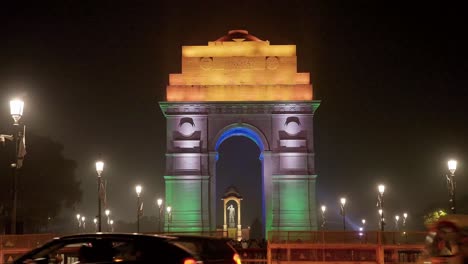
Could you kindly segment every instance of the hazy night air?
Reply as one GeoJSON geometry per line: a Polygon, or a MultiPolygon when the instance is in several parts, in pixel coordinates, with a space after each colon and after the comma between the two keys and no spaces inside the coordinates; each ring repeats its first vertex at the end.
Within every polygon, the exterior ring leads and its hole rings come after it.
{"type": "MultiPolygon", "coordinates": [[[[23,121],[27,126],[29,133],[48,137],[63,144],[65,157],[77,162],[76,178],[81,182],[82,200],[75,208],[63,211],[60,218],[74,217],[77,211],[90,217],[97,215],[95,161],[100,157],[106,164],[102,176],[108,181],[107,199],[114,219],[135,222],[136,201],[135,184],[141,184],[145,216],[157,216],[156,198],[164,197],[164,184],[166,141],[166,123],[158,103],[165,100],[169,73],[180,72],[182,46],[206,45],[232,29],[242,29],[275,45],[296,45],[298,72],[309,72],[315,99],[322,101],[314,117],[314,135],[318,208],[325,203],[329,229],[341,229],[339,197],[346,196],[347,229],[356,229],[364,217],[371,229],[378,229],[377,186],[385,183],[385,206],[390,217],[408,211],[408,227],[422,229],[422,216],[432,209],[449,207],[446,179],[448,159],[457,159],[457,212],[468,213],[468,153],[466,103],[468,99],[466,49],[463,33],[465,29],[461,8],[454,5],[448,6],[381,4],[376,3],[335,5],[326,1],[210,1],[181,3],[172,1],[106,1],[90,4],[74,1],[27,3],[9,1],[0,7],[0,134],[11,129],[8,100],[19,95],[25,100],[23,121]]],[[[255,161],[259,150],[251,141],[232,138],[221,147],[225,155],[235,158],[223,165],[226,172],[254,179],[261,169],[255,161]],[[249,152],[238,165],[236,158],[244,151],[249,152]]],[[[247,210],[247,197],[258,198],[259,181],[237,188],[243,197],[243,210],[247,210]]],[[[243,225],[253,222],[256,214],[245,211],[243,225]]],[[[8,191],[8,186],[3,186],[2,192],[8,191]]],[[[143,231],[154,227],[142,226],[143,231]]],[[[28,145],[28,152],[35,145],[28,145]]]]}

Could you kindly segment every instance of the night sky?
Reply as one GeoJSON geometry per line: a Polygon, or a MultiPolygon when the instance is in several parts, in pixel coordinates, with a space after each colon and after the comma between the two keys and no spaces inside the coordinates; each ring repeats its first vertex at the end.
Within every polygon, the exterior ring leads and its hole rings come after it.
{"type": "MultiPolygon", "coordinates": [[[[466,21],[461,7],[429,4],[413,5],[374,1],[336,5],[328,1],[192,1],[69,1],[3,1],[0,6],[0,131],[6,131],[11,124],[8,102],[12,96],[23,96],[26,105],[23,119],[32,133],[50,137],[64,145],[64,156],[78,162],[77,177],[82,181],[83,199],[76,209],[88,216],[96,214],[96,177],[94,163],[100,156],[107,163],[103,175],[108,181],[108,198],[114,219],[133,221],[136,201],[134,184],[142,183],[146,215],[156,215],[155,199],[164,195],[165,137],[165,120],[157,102],[165,101],[165,88],[168,83],[168,73],[181,73],[181,46],[186,45],[205,45],[233,29],[245,29],[261,39],[270,41],[271,45],[297,44],[298,72],[310,72],[315,99],[322,101],[314,120],[316,156],[317,192],[319,203],[327,204],[330,228],[341,229],[338,202],[341,195],[348,198],[347,211],[350,226],[355,227],[366,217],[371,228],[376,228],[377,220],[376,196],[378,183],[386,184],[385,203],[391,216],[408,212],[408,225],[415,229],[422,229],[422,214],[430,208],[448,207],[448,196],[445,183],[446,163],[449,158],[458,159],[457,182],[458,212],[468,214],[468,131],[466,109],[468,100],[466,50],[466,21]]],[[[233,168],[240,168],[235,157],[248,156],[237,174],[252,180],[252,184],[237,183],[241,195],[258,199],[260,169],[255,161],[258,150],[253,143],[240,139],[230,139],[221,148],[233,162],[224,164],[227,176],[233,168]]],[[[259,203],[254,201],[246,214],[246,225],[254,220],[259,203]]],[[[72,217],[76,212],[65,210],[63,214],[72,217]]]]}

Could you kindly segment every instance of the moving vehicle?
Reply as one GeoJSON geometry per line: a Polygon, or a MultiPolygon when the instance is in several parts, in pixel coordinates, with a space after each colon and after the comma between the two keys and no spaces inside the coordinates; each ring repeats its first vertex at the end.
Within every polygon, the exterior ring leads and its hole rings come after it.
{"type": "Polygon", "coordinates": [[[198,236],[177,235],[171,242],[184,248],[185,248],[193,254],[205,264],[241,264],[241,260],[239,255],[232,245],[230,244],[230,240],[221,238],[198,236]]]}
{"type": "Polygon", "coordinates": [[[236,263],[234,254],[237,254],[232,247],[232,251],[220,250],[225,247],[225,240],[213,238],[191,236],[186,239],[175,236],[170,236],[135,234],[103,233],[92,233],[67,236],[56,238],[40,247],[32,250],[14,261],[14,264],[28,264],[32,263],[43,264],[106,263],[153,263],[176,264],[201,264],[205,263],[222,264],[241,264],[239,259],[236,263]],[[218,252],[212,252],[213,249],[218,252]]]}
{"type": "Polygon", "coordinates": [[[458,215],[454,214],[452,215],[447,215],[442,217],[436,222],[429,227],[429,233],[426,239],[428,257],[432,263],[463,264],[468,264],[468,215],[458,215]]]}

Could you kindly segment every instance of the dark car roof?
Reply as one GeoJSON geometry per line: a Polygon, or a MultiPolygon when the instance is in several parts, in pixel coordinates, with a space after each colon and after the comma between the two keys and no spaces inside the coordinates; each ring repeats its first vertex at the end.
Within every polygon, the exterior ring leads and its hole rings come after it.
{"type": "MultiPolygon", "coordinates": [[[[27,257],[38,253],[45,248],[52,247],[58,244],[65,243],[65,244],[83,241],[104,239],[119,240],[135,240],[142,241],[146,244],[145,240],[150,244],[153,242],[158,243],[158,241],[165,243],[174,244],[169,241],[176,239],[174,237],[158,235],[143,234],[129,233],[85,233],[83,234],[68,235],[54,238],[50,241],[40,247],[34,249],[25,254],[16,260],[15,263],[21,263],[22,260],[27,257]]],[[[184,249],[175,245],[174,246],[185,252],[191,253],[184,249]]]]}
{"type": "Polygon", "coordinates": [[[214,259],[228,259],[232,261],[233,255],[237,253],[235,249],[229,243],[230,239],[224,238],[202,236],[188,235],[177,235],[171,238],[173,243],[180,245],[185,248],[190,252],[205,260],[214,259]]]}

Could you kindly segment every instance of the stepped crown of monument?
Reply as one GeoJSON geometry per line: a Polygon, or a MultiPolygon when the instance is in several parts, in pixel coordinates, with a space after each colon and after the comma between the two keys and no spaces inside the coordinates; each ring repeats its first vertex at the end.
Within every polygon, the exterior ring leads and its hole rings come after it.
{"type": "Polygon", "coordinates": [[[297,73],[296,45],[270,45],[269,41],[262,40],[250,34],[245,30],[232,30],[225,35],[214,41],[210,41],[207,46],[182,46],[182,73],[170,74],[167,89],[167,101],[175,102],[240,101],[306,101],[313,100],[313,94],[309,73],[297,73]]]}

